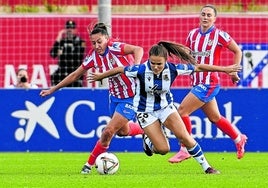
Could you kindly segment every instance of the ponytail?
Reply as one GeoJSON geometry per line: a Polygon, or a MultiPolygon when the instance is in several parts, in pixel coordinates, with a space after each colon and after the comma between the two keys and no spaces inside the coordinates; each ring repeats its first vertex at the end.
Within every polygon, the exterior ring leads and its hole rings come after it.
{"type": "Polygon", "coordinates": [[[159,41],[157,45],[155,45],[151,48],[149,52],[149,56],[153,55],[165,57],[163,58],[167,59],[167,56],[175,57],[181,60],[185,63],[196,64],[196,59],[191,55],[191,51],[188,47],[184,46],[184,45],[166,41],[159,41]]]}
{"type": "Polygon", "coordinates": [[[89,35],[98,34],[96,33],[101,33],[101,34],[109,36],[108,32],[107,27],[104,23],[100,22],[95,24],[93,25],[95,26],[89,25],[87,29],[89,34],[89,35]]]}

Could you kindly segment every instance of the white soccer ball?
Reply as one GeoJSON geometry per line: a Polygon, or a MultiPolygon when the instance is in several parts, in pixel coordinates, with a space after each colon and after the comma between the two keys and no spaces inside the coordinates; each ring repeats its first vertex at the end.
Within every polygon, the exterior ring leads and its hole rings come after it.
{"type": "Polygon", "coordinates": [[[118,171],[119,167],[119,162],[118,158],[112,153],[106,152],[101,154],[96,158],[95,165],[95,166],[99,174],[105,175],[109,175],[114,174],[118,171]]]}

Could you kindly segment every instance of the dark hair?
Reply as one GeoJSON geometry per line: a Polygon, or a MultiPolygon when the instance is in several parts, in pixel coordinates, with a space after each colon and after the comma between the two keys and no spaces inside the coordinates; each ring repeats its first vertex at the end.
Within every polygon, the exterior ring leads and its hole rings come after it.
{"type": "Polygon", "coordinates": [[[95,34],[100,33],[104,35],[108,35],[106,36],[110,35],[108,33],[107,27],[104,23],[100,22],[101,23],[96,23],[93,27],[92,29],[88,28],[89,35],[91,35],[95,34]]]}
{"type": "Polygon", "coordinates": [[[76,28],[76,23],[72,20],[68,20],[65,25],[66,30],[67,29],[71,29],[69,28],[74,29],[76,28]]]}
{"type": "Polygon", "coordinates": [[[28,72],[27,71],[27,69],[25,68],[19,68],[16,73],[18,76],[19,72],[24,71],[28,72]]]}
{"type": "Polygon", "coordinates": [[[196,64],[196,59],[190,54],[191,50],[185,46],[184,45],[166,41],[161,41],[156,44],[157,45],[152,46],[149,52],[149,56],[153,55],[157,56],[161,56],[164,57],[167,61],[168,56],[174,57],[172,56],[174,56],[179,59],[186,63],[196,64]]]}
{"type": "Polygon", "coordinates": [[[167,60],[168,55],[168,51],[167,50],[164,46],[157,44],[155,45],[153,45],[150,50],[149,52],[149,56],[155,55],[153,56],[159,56],[163,57],[167,60]]]}
{"type": "Polygon", "coordinates": [[[208,8],[206,7],[213,9],[213,10],[215,14],[216,17],[217,15],[217,11],[216,7],[211,4],[208,4],[204,6],[201,8],[201,12],[203,8],[208,8]]]}

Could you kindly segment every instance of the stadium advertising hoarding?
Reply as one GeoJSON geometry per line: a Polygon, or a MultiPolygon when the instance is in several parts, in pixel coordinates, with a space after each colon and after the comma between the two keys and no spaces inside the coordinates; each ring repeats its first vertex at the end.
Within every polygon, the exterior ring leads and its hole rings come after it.
{"type": "MultiPolygon", "coordinates": [[[[93,148],[96,141],[100,136],[102,130],[110,119],[108,107],[108,91],[104,89],[63,89],[48,97],[43,98],[39,97],[40,89],[26,90],[2,89],[0,92],[1,97],[0,106],[0,151],[89,151],[93,148]]],[[[267,122],[268,112],[266,108],[268,105],[268,101],[265,96],[268,96],[268,89],[222,89],[217,98],[221,113],[231,121],[233,125],[239,129],[249,137],[246,147],[247,151],[268,151],[268,145],[263,144],[263,140],[268,139],[267,130],[267,122]]],[[[235,151],[235,146],[232,141],[212,124],[204,115],[200,110],[191,115],[191,120],[193,124],[193,136],[201,145],[205,151],[235,151]]],[[[110,151],[142,151],[142,141],[141,136],[131,137],[120,137],[116,136],[113,140],[110,147],[110,151]]],[[[190,89],[172,89],[177,106],[190,89]]],[[[178,144],[173,134],[168,132],[172,151],[178,151],[178,144]]]]}

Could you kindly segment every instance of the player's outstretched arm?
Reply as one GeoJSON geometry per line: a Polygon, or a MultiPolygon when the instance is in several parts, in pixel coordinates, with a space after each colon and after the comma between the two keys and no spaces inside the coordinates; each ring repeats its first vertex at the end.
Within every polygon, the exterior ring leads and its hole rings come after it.
{"type": "Polygon", "coordinates": [[[105,78],[113,76],[120,73],[124,73],[124,67],[118,67],[114,68],[110,70],[103,73],[93,73],[93,72],[89,74],[89,76],[87,78],[88,81],[91,82],[96,81],[100,81],[105,78]]]}
{"type": "Polygon", "coordinates": [[[82,68],[82,65],[79,67],[73,72],[66,77],[60,82],[55,86],[51,87],[51,88],[46,90],[42,90],[39,95],[42,97],[43,97],[47,96],[60,89],[67,86],[77,80],[83,75],[84,75],[87,70],[82,68]]]}
{"type": "Polygon", "coordinates": [[[39,95],[42,97],[43,97],[47,96],[51,94],[55,91],[54,87],[52,87],[52,88],[44,90],[41,91],[39,95]]]}
{"type": "Polygon", "coordinates": [[[241,65],[235,64],[227,66],[208,65],[206,64],[197,64],[195,68],[195,71],[198,72],[224,72],[228,74],[231,74],[235,72],[240,72],[242,68],[241,65]]]}

